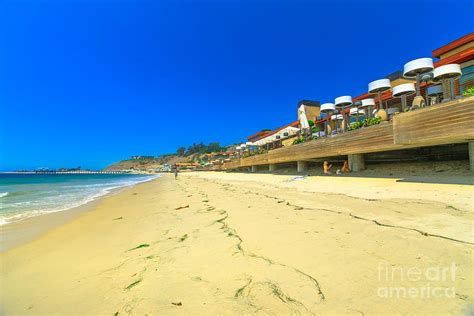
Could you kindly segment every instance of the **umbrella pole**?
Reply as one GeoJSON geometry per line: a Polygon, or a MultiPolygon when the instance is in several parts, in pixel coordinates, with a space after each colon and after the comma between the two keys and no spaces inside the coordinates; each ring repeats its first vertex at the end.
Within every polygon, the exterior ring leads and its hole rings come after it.
{"type": "Polygon", "coordinates": [[[378,91],[379,107],[379,109],[383,109],[382,95],[382,91],[378,91]]]}
{"type": "Polygon", "coordinates": [[[450,94],[450,98],[451,100],[455,100],[456,97],[455,92],[455,82],[454,78],[449,78],[448,80],[449,84],[450,94]]]}
{"type": "Polygon", "coordinates": [[[449,84],[448,79],[442,79],[442,83],[443,97],[443,102],[444,102],[448,101],[450,97],[449,84]]]}
{"type": "Polygon", "coordinates": [[[343,115],[343,131],[345,132],[347,129],[347,122],[346,117],[345,106],[342,107],[343,115]]]}
{"type": "Polygon", "coordinates": [[[430,105],[429,102],[428,87],[428,81],[430,80],[426,80],[425,83],[425,106],[429,106],[430,105]]]}
{"type": "Polygon", "coordinates": [[[402,112],[405,112],[405,110],[407,106],[407,98],[405,94],[404,93],[401,97],[402,105],[402,112]]]}
{"type": "Polygon", "coordinates": [[[418,73],[416,75],[416,96],[420,96],[420,79],[421,75],[422,74],[418,73]]]}

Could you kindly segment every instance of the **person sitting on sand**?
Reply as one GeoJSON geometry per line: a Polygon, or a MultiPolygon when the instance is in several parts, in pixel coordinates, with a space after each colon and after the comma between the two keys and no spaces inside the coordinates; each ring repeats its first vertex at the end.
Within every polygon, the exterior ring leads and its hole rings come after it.
{"type": "Polygon", "coordinates": [[[341,172],[346,173],[350,172],[351,171],[350,169],[347,161],[344,161],[343,165],[341,169],[341,172]]]}
{"type": "Polygon", "coordinates": [[[324,175],[330,175],[332,174],[331,170],[332,166],[332,164],[329,164],[328,161],[324,161],[323,165],[323,169],[324,175]]]}

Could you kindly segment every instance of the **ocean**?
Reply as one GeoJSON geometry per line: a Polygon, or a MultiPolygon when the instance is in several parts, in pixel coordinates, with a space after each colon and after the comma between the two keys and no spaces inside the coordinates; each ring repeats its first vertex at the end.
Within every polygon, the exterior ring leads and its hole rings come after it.
{"type": "Polygon", "coordinates": [[[132,175],[110,174],[0,174],[0,225],[2,225],[43,214],[67,210],[87,203],[112,192],[117,189],[134,185],[138,183],[149,181],[160,175],[132,175]]]}

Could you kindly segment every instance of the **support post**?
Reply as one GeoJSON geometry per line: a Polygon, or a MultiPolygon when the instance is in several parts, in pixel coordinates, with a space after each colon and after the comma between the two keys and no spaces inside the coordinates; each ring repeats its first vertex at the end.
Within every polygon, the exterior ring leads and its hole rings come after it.
{"type": "Polygon", "coordinates": [[[415,85],[416,91],[416,96],[420,96],[421,95],[420,92],[420,83],[421,75],[422,74],[418,73],[416,75],[416,87],[415,85]]]}
{"type": "Polygon", "coordinates": [[[351,154],[353,155],[348,155],[348,161],[351,171],[356,172],[360,171],[365,169],[365,162],[363,154],[351,154]]]}
{"type": "Polygon", "coordinates": [[[346,132],[347,130],[347,118],[345,108],[347,107],[343,106],[342,108],[343,120],[343,131],[346,132]]]}
{"type": "Polygon", "coordinates": [[[300,172],[304,172],[308,170],[308,163],[304,161],[297,161],[297,171],[300,172]]]}
{"type": "Polygon", "coordinates": [[[444,79],[442,80],[443,98],[443,102],[449,101],[451,96],[450,90],[450,86],[449,81],[448,79],[444,79]]]}
{"type": "Polygon", "coordinates": [[[451,100],[455,100],[456,98],[456,93],[455,82],[454,78],[449,78],[448,81],[449,83],[450,97],[451,100]]]}
{"type": "Polygon", "coordinates": [[[468,145],[469,156],[470,170],[473,171],[474,171],[474,142],[469,142],[468,145]]]}
{"type": "Polygon", "coordinates": [[[257,172],[257,167],[258,166],[254,165],[252,166],[251,167],[251,172],[253,173],[257,172]]]}
{"type": "Polygon", "coordinates": [[[404,94],[401,96],[402,106],[402,113],[406,111],[405,110],[407,107],[407,98],[406,94],[404,94]]]}
{"type": "Polygon", "coordinates": [[[381,89],[380,91],[379,89],[378,93],[379,109],[379,110],[383,109],[382,93],[381,89]]]}
{"type": "Polygon", "coordinates": [[[277,167],[276,164],[269,164],[269,171],[271,172],[276,171],[277,167]]]}

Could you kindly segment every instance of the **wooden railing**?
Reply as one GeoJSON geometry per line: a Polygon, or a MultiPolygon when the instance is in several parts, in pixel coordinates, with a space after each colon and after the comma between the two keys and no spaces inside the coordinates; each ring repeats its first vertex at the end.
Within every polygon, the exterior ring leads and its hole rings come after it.
{"type": "Polygon", "coordinates": [[[410,112],[397,114],[391,122],[383,122],[377,125],[322,138],[304,143],[272,150],[267,153],[235,160],[224,164],[223,169],[235,169],[241,167],[300,161],[307,161],[312,159],[353,154],[378,152],[419,147],[457,143],[463,143],[474,140],[474,97],[469,97],[428,107],[410,112]]]}

